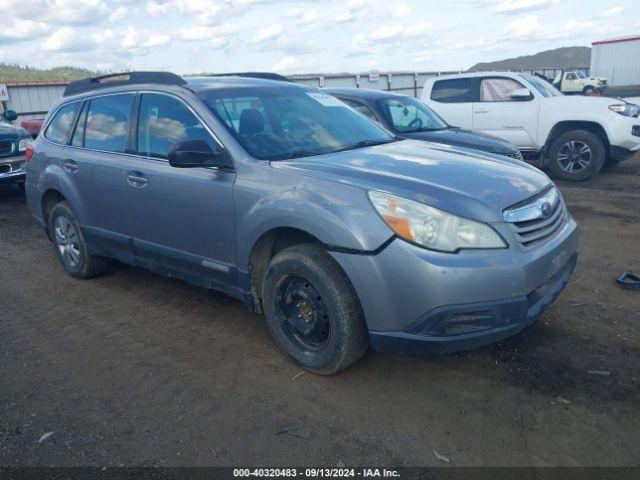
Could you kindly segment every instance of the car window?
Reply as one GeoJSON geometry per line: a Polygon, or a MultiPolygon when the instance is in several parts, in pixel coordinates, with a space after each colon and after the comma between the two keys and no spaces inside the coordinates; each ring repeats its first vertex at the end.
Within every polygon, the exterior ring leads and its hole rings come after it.
{"type": "Polygon", "coordinates": [[[74,102],[63,106],[59,109],[49,124],[44,135],[48,139],[57,143],[66,144],[74,124],[76,116],[81,105],[81,102],[74,102]]]}
{"type": "Polygon", "coordinates": [[[512,96],[513,92],[519,89],[525,88],[522,84],[510,78],[503,77],[501,78],[490,78],[482,79],[480,89],[480,102],[504,102],[513,101],[512,96]]]}
{"type": "Polygon", "coordinates": [[[137,136],[137,151],[141,154],[157,158],[167,158],[172,146],[179,142],[187,140],[205,140],[214,152],[220,150],[220,146],[212,137],[205,127],[186,105],[176,98],[167,95],[155,94],[143,94],[140,103],[137,136]]]}
{"type": "Polygon", "coordinates": [[[473,102],[473,78],[459,78],[455,79],[439,80],[435,82],[431,94],[431,98],[432,100],[444,103],[458,103],[473,102]]]}
{"type": "Polygon", "coordinates": [[[403,133],[426,131],[440,130],[448,128],[448,125],[434,112],[421,102],[411,97],[400,97],[396,98],[387,98],[379,100],[378,103],[380,109],[384,115],[391,123],[396,131],[403,133]]]}
{"type": "Polygon", "coordinates": [[[576,80],[576,74],[574,73],[568,73],[566,77],[568,81],[569,80],[576,80]]]}
{"type": "Polygon", "coordinates": [[[552,85],[549,82],[534,76],[527,74],[520,74],[520,77],[527,81],[541,94],[545,97],[551,97],[560,96],[563,94],[559,91],[552,85]]]}
{"type": "Polygon", "coordinates": [[[85,126],[83,147],[113,152],[124,152],[126,148],[129,121],[134,94],[120,94],[112,95],[90,99],[85,126]]]}
{"type": "Polygon", "coordinates": [[[83,146],[84,142],[84,137],[85,129],[88,107],[89,103],[87,102],[84,106],[81,112],[72,138],[71,145],[79,147],[83,146]]]}
{"type": "Polygon", "coordinates": [[[355,110],[371,119],[372,120],[377,121],[376,117],[372,110],[364,104],[355,100],[344,98],[339,99],[348,105],[355,110]]]}
{"type": "Polygon", "coordinates": [[[276,160],[322,154],[394,141],[394,137],[377,125],[349,108],[338,99],[319,90],[289,86],[275,88],[231,88],[203,90],[197,94],[251,156],[265,160],[276,160]]]}

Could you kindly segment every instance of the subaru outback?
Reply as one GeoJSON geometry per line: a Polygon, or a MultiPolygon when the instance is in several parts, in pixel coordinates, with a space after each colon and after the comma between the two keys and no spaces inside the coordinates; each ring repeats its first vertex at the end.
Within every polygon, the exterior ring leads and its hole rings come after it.
{"type": "Polygon", "coordinates": [[[239,76],[187,78],[160,72],[136,72],[73,82],[50,112],[40,135],[27,152],[27,198],[35,219],[48,232],[63,269],[73,277],[84,279],[103,273],[109,257],[241,298],[254,312],[263,312],[270,332],[285,355],[304,368],[319,374],[333,374],[358,360],[369,348],[412,353],[438,353],[471,348],[500,340],[529,326],[560,293],[577,263],[577,227],[558,190],[544,173],[521,162],[492,154],[398,138],[323,91],[284,81],[239,76]]]}

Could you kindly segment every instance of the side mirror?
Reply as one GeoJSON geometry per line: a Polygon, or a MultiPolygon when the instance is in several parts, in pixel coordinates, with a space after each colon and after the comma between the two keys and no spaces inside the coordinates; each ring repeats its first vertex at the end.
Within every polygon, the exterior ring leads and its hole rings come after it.
{"type": "Polygon", "coordinates": [[[519,88],[521,89],[517,89],[512,92],[511,97],[514,100],[522,101],[525,100],[530,100],[532,97],[531,91],[527,88],[519,88]]]}
{"type": "Polygon", "coordinates": [[[18,117],[17,113],[13,110],[6,110],[2,115],[2,116],[6,121],[11,122],[15,121],[18,117]]]}
{"type": "Polygon", "coordinates": [[[171,166],[179,168],[214,167],[223,168],[227,168],[232,166],[225,152],[221,150],[215,153],[206,141],[202,140],[187,140],[174,144],[169,152],[168,159],[171,166]]]}

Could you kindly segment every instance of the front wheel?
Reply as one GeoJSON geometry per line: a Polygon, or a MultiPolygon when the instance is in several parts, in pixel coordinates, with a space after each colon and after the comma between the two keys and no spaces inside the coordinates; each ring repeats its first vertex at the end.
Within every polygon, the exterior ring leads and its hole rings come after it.
{"type": "Polygon", "coordinates": [[[594,133],[583,130],[573,130],[561,135],[553,141],[549,150],[548,166],[555,178],[571,181],[583,181],[598,173],[603,167],[605,159],[605,148],[602,140],[594,133]]]}
{"type": "Polygon", "coordinates": [[[73,277],[83,279],[94,277],[106,271],[107,262],[105,258],[89,255],[86,241],[74,214],[66,202],[61,202],[54,206],[49,216],[49,222],[50,234],[59,260],[66,272],[73,277]]]}
{"type": "Polygon", "coordinates": [[[590,86],[585,86],[582,91],[583,95],[588,96],[592,95],[594,91],[594,87],[590,86]]]}
{"type": "Polygon", "coordinates": [[[335,261],[321,246],[314,244],[303,244],[288,248],[278,253],[269,263],[262,286],[263,306],[269,330],[283,353],[301,367],[314,373],[328,375],[346,368],[361,358],[368,348],[368,334],[363,314],[357,297],[348,279],[335,261]]]}

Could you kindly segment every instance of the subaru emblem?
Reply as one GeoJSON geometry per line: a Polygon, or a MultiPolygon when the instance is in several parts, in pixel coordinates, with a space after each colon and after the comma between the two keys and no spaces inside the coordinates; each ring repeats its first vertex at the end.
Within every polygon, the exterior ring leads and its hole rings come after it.
{"type": "Polygon", "coordinates": [[[541,206],[541,213],[544,218],[548,218],[551,215],[552,211],[552,207],[550,203],[548,202],[544,202],[541,206]]]}

